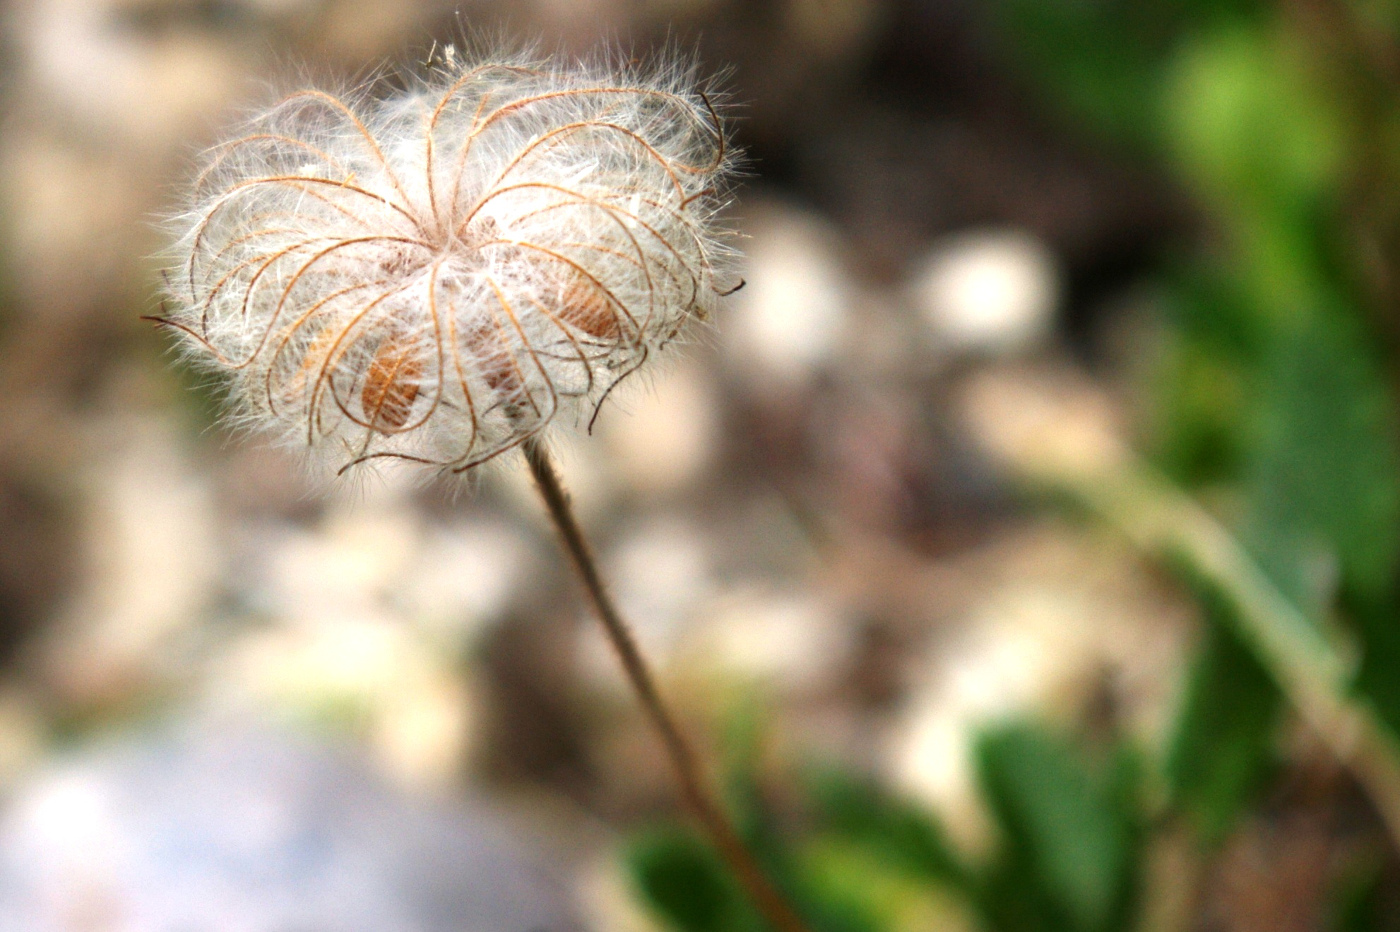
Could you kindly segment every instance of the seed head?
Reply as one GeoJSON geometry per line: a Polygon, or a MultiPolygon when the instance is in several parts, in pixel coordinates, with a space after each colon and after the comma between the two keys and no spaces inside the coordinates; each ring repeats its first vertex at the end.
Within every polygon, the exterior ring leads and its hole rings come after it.
{"type": "Polygon", "coordinates": [[[168,278],[172,308],[158,321],[178,331],[191,358],[228,376],[238,418],[346,468],[379,457],[396,457],[460,472],[512,448],[559,418],[595,413],[611,389],[715,307],[717,271],[729,253],[714,221],[732,159],[710,97],[696,83],[693,69],[667,64],[642,67],[509,57],[461,63],[450,61],[384,99],[363,90],[343,98],[314,89],[290,94],[251,119],[241,135],[209,150],[175,226],[168,278]]]}

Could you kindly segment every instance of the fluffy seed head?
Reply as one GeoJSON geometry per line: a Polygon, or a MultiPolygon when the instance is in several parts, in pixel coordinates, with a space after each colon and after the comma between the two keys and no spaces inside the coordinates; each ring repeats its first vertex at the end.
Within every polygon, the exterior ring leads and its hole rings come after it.
{"type": "Polygon", "coordinates": [[[241,135],[209,150],[176,227],[168,277],[171,302],[160,322],[180,332],[190,357],[229,376],[239,417],[344,468],[376,458],[397,457],[460,472],[510,449],[563,415],[594,414],[611,388],[711,311],[720,293],[716,270],[728,254],[714,219],[732,161],[714,107],[688,67],[577,64],[519,56],[460,63],[449,61],[390,97],[304,90],[287,96],[251,119],[241,135]]]}

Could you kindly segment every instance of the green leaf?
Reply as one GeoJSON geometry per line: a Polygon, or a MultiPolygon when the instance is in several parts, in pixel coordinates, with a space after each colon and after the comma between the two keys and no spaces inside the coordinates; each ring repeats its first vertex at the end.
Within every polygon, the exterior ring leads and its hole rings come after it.
{"type": "Polygon", "coordinates": [[[1177,162],[1186,175],[1226,211],[1257,210],[1270,205],[1312,205],[1337,185],[1346,150],[1343,117],[1322,87],[1316,84],[1300,55],[1266,28],[1211,29],[1181,46],[1163,86],[1165,116],[1177,162]]]}
{"type": "Polygon", "coordinates": [[[1397,447],[1396,418],[1387,382],[1368,345],[1342,309],[1315,312],[1305,325],[1280,333],[1262,377],[1256,435],[1247,470],[1247,492],[1251,505],[1248,542],[1267,573],[1304,611],[1316,617],[1326,608],[1338,587],[1368,602],[1387,596],[1395,578],[1400,548],[1400,451],[1397,447]]]}
{"type": "Polygon", "coordinates": [[[1184,35],[1222,21],[1235,22],[1254,18],[1261,5],[1251,0],[1025,0],[1001,0],[997,5],[999,32],[1011,38],[1017,58],[1030,68],[1029,84],[1046,90],[1047,102],[1087,122],[1096,131],[1140,147],[1154,145],[1161,136],[1157,112],[1143,102],[1154,99],[1168,55],[1184,35]]]}
{"type": "Polygon", "coordinates": [[[1360,636],[1362,651],[1355,684],[1356,688],[1372,705],[1379,716],[1393,732],[1400,735],[1400,594],[1392,593],[1389,598],[1382,600],[1347,599],[1350,615],[1360,636]]]}
{"type": "Polygon", "coordinates": [[[644,898],[657,914],[681,932],[762,932],[766,928],[749,906],[722,864],[709,847],[688,831],[677,829],[658,829],[634,840],[625,855],[629,870],[644,898]]]}
{"type": "Polygon", "coordinates": [[[1202,842],[1213,847],[1231,830],[1241,810],[1247,805],[1269,762],[1282,700],[1274,682],[1221,614],[1232,610],[1223,599],[1206,595],[1206,634],[1192,662],[1183,703],[1177,718],[1166,767],[1173,804],[1188,813],[1202,842]]]}
{"type": "Polygon", "coordinates": [[[1259,315],[1275,324],[1293,320],[1325,293],[1326,275],[1317,240],[1319,221],[1341,194],[1353,145],[1344,105],[1335,98],[1335,88],[1318,79],[1306,53],[1276,28],[1213,29],[1182,45],[1161,87],[1166,134],[1176,166],[1232,236],[1233,263],[1259,315]]]}
{"type": "Polygon", "coordinates": [[[1153,372],[1152,396],[1155,404],[1149,434],[1153,461],[1179,484],[1189,487],[1236,480],[1240,471],[1246,432],[1251,416],[1250,379],[1271,333],[1231,270],[1210,263],[1177,261],[1164,273],[1164,308],[1170,325],[1153,372]]]}
{"type": "Polygon", "coordinates": [[[1120,925],[1132,895],[1136,873],[1135,814],[1125,810],[1120,770],[1110,780],[1098,780],[1080,756],[1053,735],[1029,725],[1013,725],[982,736],[977,751],[979,774],[987,800],[1005,835],[1004,858],[992,877],[983,905],[1000,929],[1063,929],[1075,932],[1100,932],[1120,925]]]}
{"type": "Polygon", "coordinates": [[[1193,335],[1183,335],[1169,346],[1156,373],[1157,383],[1153,458],[1170,477],[1183,484],[1196,485],[1232,478],[1237,473],[1240,456],[1240,424],[1245,414],[1241,373],[1236,361],[1193,335]]]}
{"type": "Polygon", "coordinates": [[[893,869],[921,879],[968,890],[973,886],[970,873],[953,850],[941,825],[932,813],[888,795],[871,783],[835,770],[826,770],[812,776],[810,791],[822,829],[869,852],[893,869]]]}
{"type": "Polygon", "coordinates": [[[831,838],[822,838],[807,846],[802,858],[807,883],[820,907],[809,914],[818,918],[815,924],[822,929],[844,932],[881,932],[898,928],[909,928],[908,916],[926,912],[929,890],[892,865],[858,845],[831,838]]]}

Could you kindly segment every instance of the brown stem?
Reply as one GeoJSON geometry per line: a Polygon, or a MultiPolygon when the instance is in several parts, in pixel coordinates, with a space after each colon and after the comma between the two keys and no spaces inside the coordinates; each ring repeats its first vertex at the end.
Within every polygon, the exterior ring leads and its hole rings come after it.
{"type": "Polygon", "coordinates": [[[545,505],[627,676],[644,709],[662,739],[674,769],[686,804],[770,925],[779,932],[807,932],[806,926],[760,867],[723,812],[705,783],[695,752],[665,704],[635,640],[607,592],[592,552],[577,522],[549,452],[541,442],[533,438],[522,444],[524,453],[545,505]]]}

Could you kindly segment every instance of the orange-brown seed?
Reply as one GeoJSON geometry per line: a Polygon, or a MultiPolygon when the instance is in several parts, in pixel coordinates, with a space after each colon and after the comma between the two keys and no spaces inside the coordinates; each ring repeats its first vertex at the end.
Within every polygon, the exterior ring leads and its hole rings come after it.
{"type": "Polygon", "coordinates": [[[367,421],[373,429],[386,433],[399,429],[408,421],[412,406],[420,390],[419,380],[422,374],[422,362],[411,347],[404,346],[393,340],[386,340],[376,351],[366,374],[361,393],[361,403],[367,421]]]}
{"type": "Polygon", "coordinates": [[[570,279],[563,295],[561,308],[558,313],[559,318],[566,323],[589,335],[600,339],[615,340],[621,336],[618,313],[599,286],[576,271],[570,279]]]}

